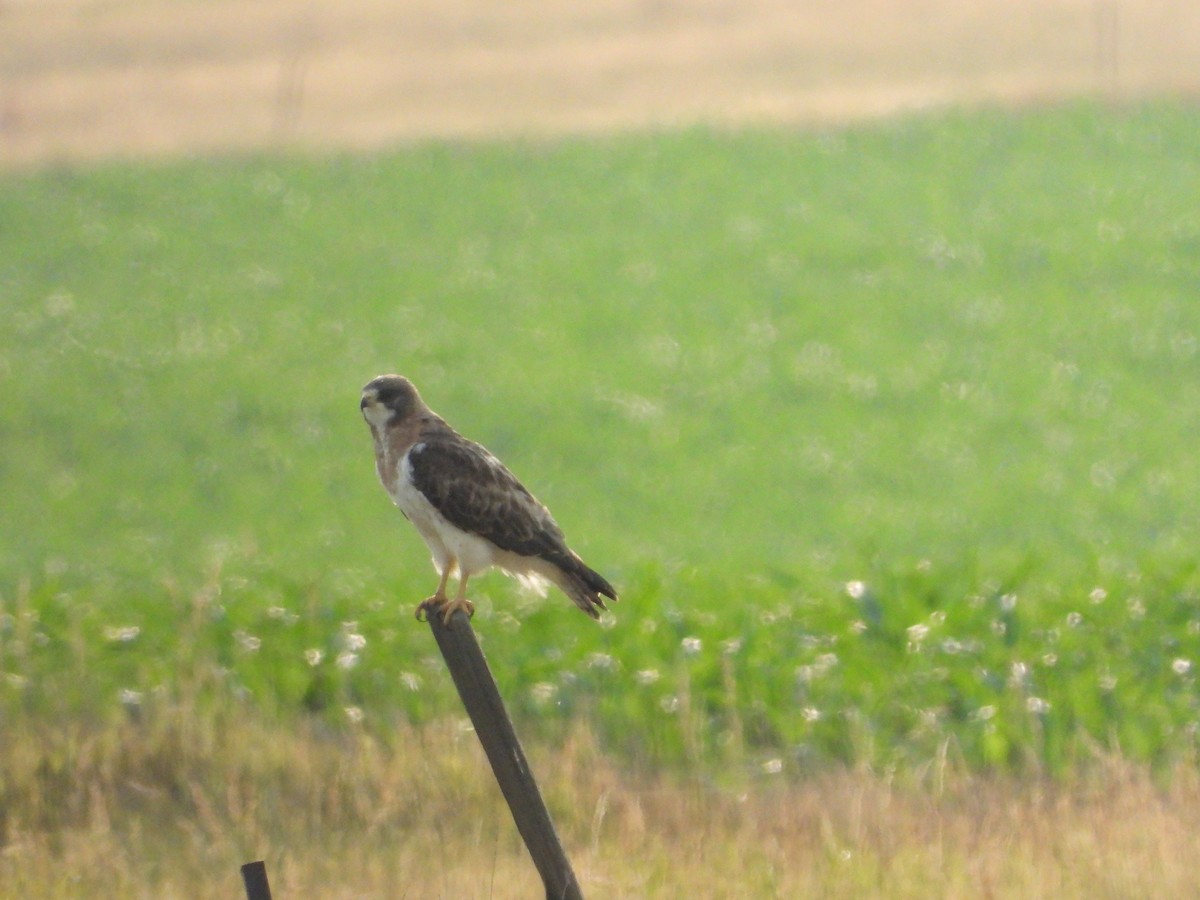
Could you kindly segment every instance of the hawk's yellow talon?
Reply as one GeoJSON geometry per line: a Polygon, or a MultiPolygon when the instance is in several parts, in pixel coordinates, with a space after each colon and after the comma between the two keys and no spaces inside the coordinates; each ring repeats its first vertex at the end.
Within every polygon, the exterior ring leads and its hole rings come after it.
{"type": "Polygon", "coordinates": [[[443,624],[449,626],[451,618],[456,611],[463,610],[469,618],[473,617],[474,611],[474,606],[472,602],[464,597],[459,597],[454,600],[445,602],[440,608],[443,624]]]}
{"type": "Polygon", "coordinates": [[[459,597],[451,601],[444,595],[435,594],[418,604],[415,610],[415,616],[417,620],[423,622],[427,621],[429,615],[441,614],[442,624],[448,626],[454,613],[462,609],[470,619],[474,615],[474,603],[465,597],[459,597]]]}
{"type": "Polygon", "coordinates": [[[448,604],[449,602],[444,594],[436,594],[419,603],[415,610],[415,616],[418,622],[423,622],[427,621],[427,617],[431,612],[436,613],[448,604]]]}

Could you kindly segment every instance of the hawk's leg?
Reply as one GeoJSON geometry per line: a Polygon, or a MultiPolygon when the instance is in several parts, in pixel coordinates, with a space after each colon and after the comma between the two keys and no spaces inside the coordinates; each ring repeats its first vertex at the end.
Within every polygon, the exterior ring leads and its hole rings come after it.
{"type": "Polygon", "coordinates": [[[434,594],[417,605],[415,612],[415,616],[418,621],[425,621],[427,614],[431,611],[436,612],[449,603],[445,590],[451,570],[455,567],[456,561],[452,558],[447,561],[443,567],[439,584],[434,594]]]}
{"type": "Polygon", "coordinates": [[[443,623],[448,626],[453,613],[461,609],[467,614],[468,618],[472,617],[474,612],[474,604],[465,596],[468,577],[460,571],[459,588],[454,600],[444,602],[440,607],[443,623]]]}

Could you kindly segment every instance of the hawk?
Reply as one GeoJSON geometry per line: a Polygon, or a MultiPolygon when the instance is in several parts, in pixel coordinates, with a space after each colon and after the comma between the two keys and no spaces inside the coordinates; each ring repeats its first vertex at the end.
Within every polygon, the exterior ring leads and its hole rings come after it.
{"type": "Polygon", "coordinates": [[[359,406],[373,436],[377,474],[391,499],[414,525],[430,549],[440,580],[435,593],[416,607],[419,621],[427,614],[441,612],[444,624],[458,608],[473,614],[473,604],[465,597],[468,579],[493,565],[540,589],[547,581],[559,587],[582,611],[597,619],[606,599],[617,600],[615,589],[567,546],[562,531],[549,512],[492,453],[480,445],[463,437],[427,406],[410,380],[397,375],[382,375],[367,383],[359,406]],[[457,569],[459,590],[453,600],[446,598],[447,579],[457,569]]]}

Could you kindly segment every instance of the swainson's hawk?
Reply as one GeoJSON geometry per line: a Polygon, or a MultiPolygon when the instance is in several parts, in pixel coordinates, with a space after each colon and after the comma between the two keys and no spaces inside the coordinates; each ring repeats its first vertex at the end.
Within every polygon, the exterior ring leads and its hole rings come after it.
{"type": "Polygon", "coordinates": [[[409,379],[396,375],[382,375],[364,386],[360,407],[373,435],[378,475],[387,493],[420,533],[430,550],[441,579],[434,594],[417,607],[417,618],[429,612],[441,612],[445,623],[460,608],[471,614],[474,607],[465,595],[468,579],[493,565],[525,581],[538,585],[548,581],[558,586],[580,609],[597,619],[606,599],[618,599],[614,588],[567,547],[563,533],[549,512],[491,452],[460,435],[425,404],[409,379]],[[460,575],[457,596],[449,601],[445,592],[449,575],[456,569],[460,575]]]}

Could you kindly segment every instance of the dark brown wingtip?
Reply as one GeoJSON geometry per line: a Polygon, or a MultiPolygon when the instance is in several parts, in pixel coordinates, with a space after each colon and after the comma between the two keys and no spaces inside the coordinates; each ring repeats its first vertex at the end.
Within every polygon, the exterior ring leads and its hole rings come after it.
{"type": "MultiPolygon", "coordinates": [[[[619,599],[613,586],[601,575],[588,567],[580,561],[578,568],[578,574],[589,589],[614,601],[619,599]]],[[[606,608],[602,600],[595,600],[602,608],[606,608]]]]}
{"type": "Polygon", "coordinates": [[[562,586],[564,591],[579,609],[594,619],[600,619],[600,612],[607,609],[603,595],[584,577],[582,573],[577,571],[570,574],[567,581],[562,586]]]}
{"type": "Polygon", "coordinates": [[[561,580],[556,579],[556,583],[579,608],[593,618],[598,620],[601,610],[607,610],[604,597],[614,601],[618,599],[615,590],[609,582],[585,564],[577,554],[570,551],[549,560],[557,567],[563,576],[561,580]]]}

